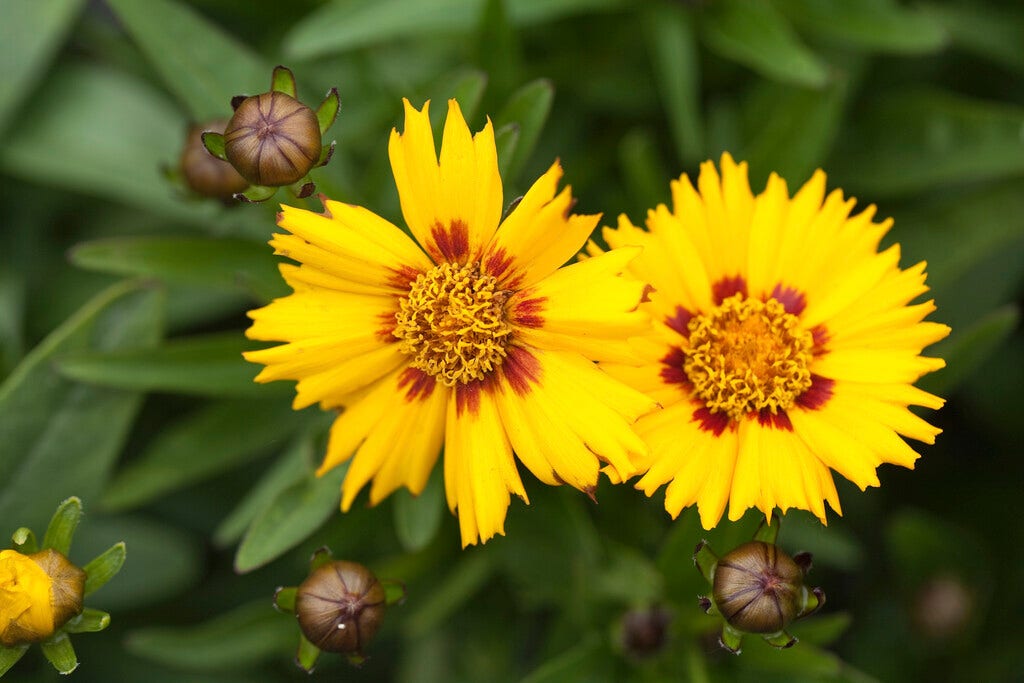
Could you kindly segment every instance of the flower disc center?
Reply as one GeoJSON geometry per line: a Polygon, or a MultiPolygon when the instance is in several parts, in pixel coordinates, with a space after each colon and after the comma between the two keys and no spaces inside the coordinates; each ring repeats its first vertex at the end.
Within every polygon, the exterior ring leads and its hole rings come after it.
{"type": "Polygon", "coordinates": [[[690,348],[686,355],[684,370],[694,389],[695,396],[703,400],[712,413],[724,411],[734,420],[747,414],[768,409],[773,413],[790,408],[798,397],[811,386],[810,364],[812,359],[813,335],[802,328],[796,316],[786,312],[782,304],[773,298],[765,302],[735,294],[708,314],[694,317],[688,324],[690,348]]]}
{"type": "Polygon", "coordinates": [[[393,333],[401,342],[401,350],[413,357],[411,365],[431,375],[444,384],[450,386],[482,379],[505,361],[513,327],[506,319],[504,307],[509,293],[498,288],[496,278],[480,274],[478,264],[461,265],[452,263],[443,263],[422,274],[412,283],[408,295],[400,300],[400,309],[396,314],[396,327],[393,333]]]}

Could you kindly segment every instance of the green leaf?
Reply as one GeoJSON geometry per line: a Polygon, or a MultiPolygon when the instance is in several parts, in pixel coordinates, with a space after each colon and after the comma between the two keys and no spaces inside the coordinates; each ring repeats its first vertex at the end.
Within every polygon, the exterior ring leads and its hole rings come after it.
{"type": "Polygon", "coordinates": [[[144,4],[132,0],[108,0],[108,5],[169,87],[188,108],[196,120],[231,116],[230,99],[241,92],[262,92],[268,78],[269,67],[252,51],[183,3],[166,0],[148,0],[144,4]]]}
{"type": "Polygon", "coordinates": [[[651,133],[645,130],[633,129],[623,136],[619,146],[619,156],[624,178],[632,203],[636,207],[635,211],[642,211],[665,202],[669,194],[669,175],[660,157],[660,146],[651,133]]]}
{"type": "Polygon", "coordinates": [[[62,674],[69,674],[75,670],[79,663],[69,637],[63,633],[58,633],[58,635],[51,639],[41,643],[41,648],[44,655],[57,671],[62,674]]]}
{"type": "Polygon", "coordinates": [[[477,549],[463,555],[447,575],[434,586],[431,592],[420,600],[416,609],[405,620],[404,629],[408,638],[417,639],[439,627],[454,613],[476,594],[494,574],[495,564],[486,549],[477,549]]]}
{"type": "Polygon", "coordinates": [[[893,197],[948,185],[991,180],[1024,172],[1024,137],[1019,133],[1024,125],[1024,107],[971,99],[947,93],[929,90],[889,92],[866,108],[843,137],[845,144],[839,147],[835,156],[834,174],[843,187],[873,198],[893,197]]]}
{"type": "Polygon", "coordinates": [[[219,546],[224,547],[238,540],[255,518],[273,502],[281,492],[307,476],[311,472],[314,459],[313,444],[312,440],[302,435],[282,454],[223,521],[219,525],[213,534],[214,542],[219,546]]]}
{"type": "Polygon", "coordinates": [[[81,613],[70,620],[62,629],[68,633],[88,633],[101,631],[108,627],[110,622],[110,615],[105,612],[87,607],[81,613]]]}
{"type": "Polygon", "coordinates": [[[125,510],[145,504],[169,492],[208,478],[261,456],[280,446],[296,429],[302,418],[281,402],[256,400],[226,400],[207,405],[159,433],[140,457],[121,469],[105,491],[100,503],[105,510],[125,510]]]}
{"type": "Polygon", "coordinates": [[[966,329],[956,331],[949,337],[928,350],[928,355],[946,359],[947,366],[940,371],[923,377],[918,383],[920,388],[940,396],[949,396],[963,382],[972,376],[1011,336],[1017,328],[1020,321],[1020,309],[1015,305],[1008,305],[987,314],[966,329]]]}
{"type": "Polygon", "coordinates": [[[297,633],[295,622],[273,609],[269,599],[260,599],[246,604],[203,623],[179,628],[158,627],[141,629],[130,632],[125,642],[125,648],[132,654],[162,665],[189,670],[216,670],[251,667],[255,663],[285,656],[293,649],[297,633]]]}
{"type": "Polygon", "coordinates": [[[169,283],[213,288],[228,291],[241,291],[251,295],[255,301],[263,302],[288,293],[288,288],[279,274],[273,250],[265,245],[241,239],[192,237],[133,237],[102,239],[76,245],[70,252],[71,262],[81,267],[102,272],[160,278],[169,283]]]}
{"type": "Polygon", "coordinates": [[[24,554],[31,554],[37,552],[38,546],[36,538],[33,531],[26,527],[19,527],[12,535],[12,541],[15,549],[24,554]]]}
{"type": "Polygon", "coordinates": [[[394,493],[393,512],[396,535],[406,552],[417,552],[431,543],[440,529],[446,507],[444,501],[444,492],[439,468],[435,468],[424,490],[418,496],[414,496],[405,488],[394,493]]]}
{"type": "Polygon", "coordinates": [[[44,3],[33,0],[5,0],[0,6],[0,44],[3,48],[0,52],[0,73],[4,74],[0,81],[0,132],[4,129],[14,110],[38,84],[37,80],[42,74],[52,55],[59,47],[84,3],[84,0],[50,0],[44,3]]]}
{"type": "Polygon", "coordinates": [[[808,643],[821,646],[828,646],[840,638],[849,628],[853,621],[851,614],[847,612],[840,612],[828,614],[815,614],[812,618],[797,620],[789,628],[802,643],[808,643]]]}
{"type": "Polygon", "coordinates": [[[1024,31],[1024,13],[1019,5],[1002,7],[974,2],[933,2],[925,6],[927,13],[935,18],[948,33],[954,45],[964,50],[1006,66],[1024,73],[1024,42],[1020,39],[1024,31]]]}
{"type": "Polygon", "coordinates": [[[281,492],[264,512],[253,521],[241,543],[235,558],[235,570],[241,573],[251,571],[271,561],[304,540],[315,531],[333,514],[338,514],[340,485],[348,468],[346,463],[333,469],[320,478],[311,476],[281,492]]]}
{"type": "Polygon", "coordinates": [[[288,613],[294,613],[298,587],[292,586],[290,587],[281,587],[276,590],[274,597],[274,604],[280,611],[288,613]]]}
{"type": "Polygon", "coordinates": [[[686,165],[697,163],[706,158],[704,140],[703,123],[700,110],[700,66],[696,38],[691,15],[685,8],[665,5],[648,10],[643,16],[644,26],[655,76],[679,159],[686,165]]]}
{"type": "Polygon", "coordinates": [[[41,527],[50,517],[58,502],[72,495],[91,500],[103,487],[140,404],[141,397],[135,393],[80,385],[64,379],[52,366],[53,357],[72,351],[86,349],[108,350],[154,343],[161,336],[162,298],[159,291],[124,282],[101,292],[29,353],[0,388],[0,482],[0,519],[17,520],[27,526],[41,527]]]}
{"type": "Polygon", "coordinates": [[[515,92],[495,119],[494,126],[499,130],[511,124],[518,124],[518,137],[511,154],[504,159],[499,155],[499,164],[503,182],[508,186],[513,184],[531,155],[550,112],[554,96],[554,87],[551,81],[544,79],[539,79],[526,84],[515,92]]]}
{"type": "Polygon", "coordinates": [[[203,145],[210,154],[223,161],[227,161],[225,146],[226,142],[222,133],[211,131],[206,131],[202,133],[201,138],[203,145]]]}
{"type": "Polygon", "coordinates": [[[190,222],[215,223],[223,230],[225,222],[234,226],[242,217],[232,219],[209,203],[187,203],[177,198],[160,170],[161,165],[177,158],[185,135],[185,125],[180,115],[166,99],[146,83],[108,68],[92,66],[80,62],[62,66],[48,81],[47,87],[34,97],[22,117],[17,136],[8,137],[0,148],[0,168],[11,175],[41,184],[49,188],[65,188],[122,202],[144,211],[190,222]]]}
{"type": "Polygon", "coordinates": [[[496,128],[495,136],[495,140],[499,169],[503,178],[507,178],[506,172],[510,161],[514,155],[519,142],[520,132],[520,127],[518,123],[509,123],[496,128]]]}
{"type": "Polygon", "coordinates": [[[522,679],[520,683],[565,683],[590,680],[596,656],[601,649],[601,639],[591,634],[582,639],[577,645],[549,660],[522,679]]]}
{"type": "Polygon", "coordinates": [[[467,122],[472,122],[478,108],[487,84],[487,76],[484,72],[473,69],[461,69],[443,77],[429,89],[431,104],[430,118],[433,130],[438,131],[442,130],[448,109],[447,101],[452,98],[457,100],[467,122]]]}
{"type": "Polygon", "coordinates": [[[520,81],[523,65],[523,55],[518,37],[509,17],[509,7],[511,3],[507,0],[484,0],[484,5],[480,13],[475,32],[475,39],[473,49],[474,61],[488,76],[493,89],[498,92],[506,92],[520,81]]]}
{"type": "Polygon", "coordinates": [[[799,643],[795,646],[784,650],[780,650],[767,644],[759,635],[752,634],[746,636],[743,640],[742,654],[738,661],[743,669],[762,673],[771,672],[793,676],[816,676],[834,680],[839,674],[843,662],[835,655],[819,648],[810,643],[799,643]]]}
{"type": "Polygon", "coordinates": [[[72,496],[62,502],[53,515],[45,533],[43,541],[43,548],[51,548],[66,556],[69,555],[73,536],[82,516],[82,504],[79,498],[72,496]]]}
{"type": "Polygon", "coordinates": [[[29,645],[22,645],[20,646],[8,647],[0,646],[0,676],[6,673],[12,667],[16,664],[29,648],[29,645]]]}
{"type": "MultiPolygon", "coordinates": [[[[408,37],[443,32],[466,32],[472,29],[483,12],[485,0],[351,0],[327,4],[295,24],[285,38],[283,48],[288,58],[302,60],[408,37]]],[[[509,19],[513,25],[527,25],[590,12],[614,9],[629,5],[625,0],[516,0],[507,4],[509,19]]]]}
{"type": "Polygon", "coordinates": [[[701,16],[700,35],[711,50],[723,57],[745,65],[774,80],[795,85],[814,88],[823,86],[829,78],[827,66],[802,43],[784,16],[777,11],[769,0],[718,0],[701,16]]]}
{"type": "Polygon", "coordinates": [[[894,0],[773,0],[774,4],[797,26],[814,34],[827,43],[838,42],[865,49],[896,53],[919,54],[934,52],[943,48],[948,40],[943,26],[930,13],[919,8],[902,6],[894,0]]]}
{"type": "Polygon", "coordinates": [[[199,540],[175,527],[143,518],[126,515],[108,516],[91,514],[76,534],[76,555],[95,557],[120,541],[131,548],[131,561],[125,563],[115,579],[106,585],[88,602],[115,614],[125,610],[138,610],[173,596],[179,596],[202,577],[205,548],[199,540]]]}
{"type": "Polygon", "coordinates": [[[71,353],[56,360],[56,367],[65,377],[95,385],[143,391],[154,391],[191,394],[214,397],[265,397],[290,394],[294,391],[288,383],[257,384],[254,380],[261,367],[244,360],[241,352],[261,348],[266,344],[246,340],[240,331],[176,339],[154,349],[131,349],[109,353],[71,353]]]}
{"type": "Polygon", "coordinates": [[[319,657],[322,651],[318,648],[301,633],[299,635],[299,645],[295,656],[295,660],[298,666],[308,673],[312,673],[319,657]]]}
{"type": "Polygon", "coordinates": [[[273,69],[271,80],[271,90],[285,94],[293,98],[297,98],[297,90],[295,78],[293,72],[286,67],[279,65],[273,69]]]}
{"type": "Polygon", "coordinates": [[[86,575],[84,594],[88,596],[104,586],[107,582],[119,573],[126,559],[126,546],[123,541],[113,545],[106,551],[89,562],[83,569],[86,575]]]}

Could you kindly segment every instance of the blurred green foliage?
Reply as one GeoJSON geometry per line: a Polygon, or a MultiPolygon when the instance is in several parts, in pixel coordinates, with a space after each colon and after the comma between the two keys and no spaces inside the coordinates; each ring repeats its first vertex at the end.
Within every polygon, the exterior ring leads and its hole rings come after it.
{"type": "MultiPolygon", "coordinates": [[[[1016,0],[690,0],[267,0],[7,0],[0,4],[0,183],[4,209],[0,273],[0,532],[42,524],[57,502],[71,494],[85,498],[91,512],[71,556],[81,561],[123,538],[130,548],[123,575],[95,599],[113,615],[110,629],[82,643],[77,679],[184,683],[294,680],[295,625],[270,607],[274,588],[301,582],[311,550],[323,544],[409,586],[406,605],[392,610],[361,671],[324,656],[319,669],[348,680],[417,682],[1019,680],[1020,614],[1024,613],[1024,526],[1016,521],[1023,476],[1024,342],[1019,323],[1024,259],[1024,10],[1016,0]],[[674,522],[630,487],[601,486],[596,507],[575,491],[530,485],[531,507],[512,503],[505,537],[463,552],[437,480],[417,500],[401,492],[375,508],[335,514],[339,472],[314,480],[327,420],[314,409],[292,413],[288,386],[254,386],[255,368],[242,362],[244,311],[283,291],[266,241],[274,228],[272,203],[231,207],[185,199],[162,176],[160,166],[175,163],[189,120],[228,115],[231,95],[260,92],[278,62],[292,67],[308,103],[336,85],[342,100],[334,160],[312,174],[320,192],[398,218],[398,204],[386,156],[387,133],[401,120],[400,98],[431,100],[438,124],[446,97],[457,96],[474,129],[489,115],[495,123],[507,200],[516,196],[558,156],[585,212],[626,213],[635,221],[668,194],[668,180],[725,150],[750,162],[755,189],[775,170],[795,189],[820,166],[831,182],[896,219],[890,240],[902,242],[904,266],[926,259],[938,314],[955,332],[933,350],[951,365],[925,383],[951,400],[934,418],[946,431],[912,472],[883,467],[881,490],[841,489],[845,514],[825,527],[796,512],[784,519],[782,546],[816,553],[811,582],[829,593],[824,612],[792,627],[802,644],[779,653],[750,638],[738,658],[713,643],[719,625],[695,606],[703,585],[690,557],[702,536],[724,550],[750,537],[756,515],[705,534],[690,510],[674,522]],[[620,647],[619,624],[627,609],[664,604],[673,614],[666,647],[654,657],[634,659],[620,647]]],[[[43,659],[30,653],[13,671],[18,681],[56,680],[43,659]]]]}

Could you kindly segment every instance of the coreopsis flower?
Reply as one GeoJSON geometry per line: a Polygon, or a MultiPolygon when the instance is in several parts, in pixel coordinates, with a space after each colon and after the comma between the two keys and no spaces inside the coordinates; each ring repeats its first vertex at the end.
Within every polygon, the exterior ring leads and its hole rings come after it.
{"type": "Polygon", "coordinates": [[[463,546],[501,534],[511,493],[528,501],[513,454],[541,481],[593,492],[601,466],[616,483],[636,474],[647,450],[630,426],[635,419],[656,406],[650,398],[610,378],[591,361],[634,359],[627,338],[645,332],[650,320],[637,308],[646,288],[641,282],[620,275],[640,250],[631,246],[561,268],[584,245],[600,216],[569,214],[573,204],[570,187],[556,192],[563,171],[556,161],[503,219],[503,197],[492,124],[472,136],[457,103],[451,99],[438,159],[426,104],[420,112],[405,101],[405,132],[392,131],[389,152],[404,217],[412,237],[365,208],[325,199],[323,214],[284,206],[278,224],[292,234],[276,234],[270,244],[301,265],[281,265],[281,273],[295,292],[251,313],[250,338],[288,343],[245,354],[248,360],[266,365],[256,381],[297,380],[296,410],[318,402],[325,409],[343,409],[332,427],[321,474],[352,458],[342,486],[342,510],[350,508],[360,490],[372,480],[369,497],[373,505],[403,485],[418,495],[444,446],[444,478],[448,508],[458,512],[463,546]]]}
{"type": "Polygon", "coordinates": [[[942,359],[920,356],[922,349],[948,335],[948,326],[922,320],[935,308],[933,302],[910,303],[925,292],[925,262],[901,270],[899,244],[879,251],[879,243],[893,221],[873,222],[875,206],[851,215],[855,202],[836,189],[826,196],[826,176],[820,170],[791,198],[784,181],[773,173],[764,191],[755,197],[749,186],[746,166],[723,154],[720,174],[711,161],[702,165],[696,189],[685,174],[671,185],[674,209],[662,205],[649,212],[644,231],[622,216],[616,229],[605,229],[604,236],[610,247],[643,246],[645,252],[630,264],[630,271],[655,287],[645,306],[654,320],[656,333],[642,340],[647,361],[642,367],[605,364],[607,371],[657,399],[665,409],[640,420],[636,428],[651,446],[652,460],[636,487],[650,495],[667,482],[665,507],[672,516],[696,503],[704,528],[716,526],[728,502],[730,521],[754,506],[769,516],[774,508],[809,510],[825,523],[825,504],[842,513],[831,471],[838,472],[862,489],[880,484],[875,468],[886,462],[912,468],[918,455],[901,437],[932,444],[939,431],[907,409],[911,405],[938,409],[944,401],[912,386],[919,377],[944,366],[942,359]]]}

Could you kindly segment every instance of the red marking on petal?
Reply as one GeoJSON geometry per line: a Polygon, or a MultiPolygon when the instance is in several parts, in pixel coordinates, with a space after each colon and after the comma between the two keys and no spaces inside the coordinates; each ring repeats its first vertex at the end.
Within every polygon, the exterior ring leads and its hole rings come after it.
{"type": "Polygon", "coordinates": [[[802,395],[797,398],[797,404],[803,408],[810,410],[816,410],[822,408],[831,399],[835,382],[831,379],[812,374],[812,384],[802,395]]]}
{"type": "Polygon", "coordinates": [[[730,421],[728,414],[723,412],[712,413],[707,407],[703,406],[694,411],[693,416],[693,420],[699,422],[701,430],[713,433],[716,437],[721,436],[729,425],[730,421]]]}
{"type": "Polygon", "coordinates": [[[396,339],[393,334],[396,328],[396,319],[394,313],[382,313],[378,315],[381,325],[376,332],[376,336],[383,341],[394,342],[396,339]]]}
{"type": "Polygon", "coordinates": [[[773,298],[782,304],[787,313],[799,316],[806,307],[807,302],[804,293],[793,287],[783,286],[781,283],[776,285],[771,294],[771,298],[773,298]]]}
{"type": "Polygon", "coordinates": [[[793,426],[786,412],[782,411],[774,414],[768,409],[764,409],[758,412],[757,418],[760,425],[766,427],[770,427],[784,431],[793,431],[793,426]]]}
{"type": "Polygon", "coordinates": [[[333,217],[327,205],[329,199],[326,195],[322,193],[317,193],[317,199],[322,203],[322,210],[321,215],[328,218],[333,218],[333,217]]]}
{"type": "Polygon", "coordinates": [[[406,389],[405,400],[411,402],[418,400],[426,400],[431,396],[437,384],[435,378],[416,368],[408,367],[402,373],[399,379],[398,386],[399,389],[406,389]]]}
{"type": "Polygon", "coordinates": [[[461,219],[454,219],[447,228],[436,222],[431,231],[431,235],[439,253],[446,262],[460,262],[468,256],[469,246],[468,226],[461,219]]]}
{"type": "Polygon", "coordinates": [[[513,263],[513,258],[502,248],[498,248],[492,253],[486,256],[483,262],[483,272],[493,276],[500,281],[506,275],[513,263]]]}
{"type": "Polygon", "coordinates": [[[647,303],[651,301],[650,296],[653,293],[657,291],[652,285],[645,284],[641,296],[640,303],[647,303]]]}
{"type": "Polygon", "coordinates": [[[821,355],[827,350],[824,348],[830,339],[830,335],[827,329],[824,325],[817,325],[811,330],[813,341],[812,355],[821,355]]]}
{"type": "Polygon", "coordinates": [[[692,391],[692,385],[684,369],[684,363],[686,359],[685,353],[678,347],[673,347],[660,361],[663,365],[659,374],[663,381],[669,384],[679,384],[684,391],[688,392],[692,391]]]}
{"type": "Polygon", "coordinates": [[[712,291],[715,303],[719,305],[726,299],[736,294],[740,294],[747,295],[747,284],[742,276],[738,275],[723,278],[712,286],[712,291]]]}
{"type": "Polygon", "coordinates": [[[539,384],[541,379],[540,361],[528,351],[520,347],[512,346],[508,350],[508,354],[501,366],[502,375],[512,390],[519,396],[526,396],[532,389],[532,385],[539,384]]]}
{"type": "Polygon", "coordinates": [[[677,306],[673,315],[665,319],[665,324],[669,327],[677,332],[685,338],[689,337],[688,323],[696,314],[681,306],[677,306]]]}
{"type": "Polygon", "coordinates": [[[456,410],[457,416],[461,416],[467,412],[473,415],[479,414],[481,392],[483,388],[484,381],[475,381],[465,384],[458,384],[455,388],[456,410]]]}
{"type": "Polygon", "coordinates": [[[543,327],[545,320],[543,314],[546,297],[532,297],[534,298],[523,299],[515,304],[509,315],[510,322],[515,325],[523,327],[534,328],[539,328],[543,327]]]}
{"type": "Polygon", "coordinates": [[[387,280],[387,285],[394,288],[406,290],[410,288],[412,284],[422,273],[417,269],[408,265],[404,265],[397,268],[391,268],[392,274],[387,280]]]}

